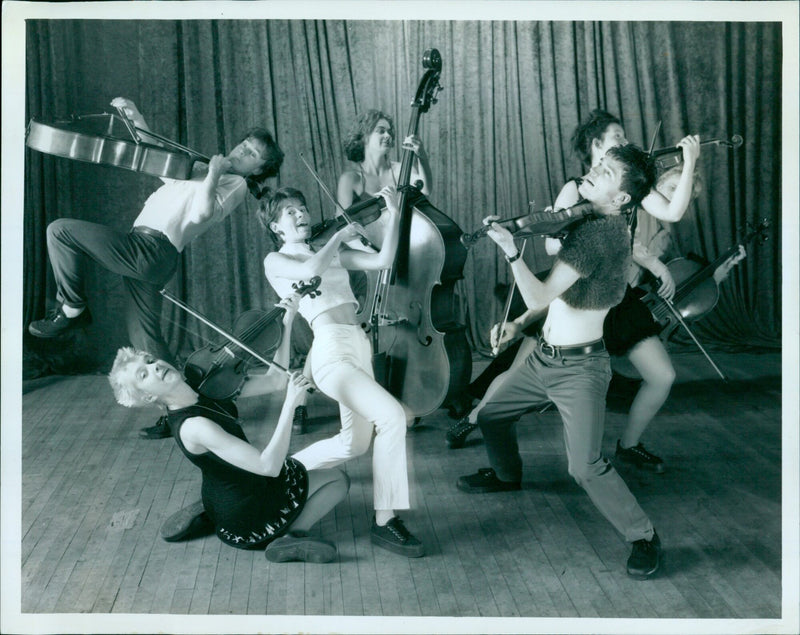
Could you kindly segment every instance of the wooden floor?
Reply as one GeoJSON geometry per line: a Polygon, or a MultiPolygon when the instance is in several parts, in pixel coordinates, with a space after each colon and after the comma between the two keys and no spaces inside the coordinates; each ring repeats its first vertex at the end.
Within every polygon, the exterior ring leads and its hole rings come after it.
{"type": "MultiPolygon", "coordinates": [[[[781,368],[779,355],[717,354],[715,359],[731,380],[723,385],[698,354],[675,355],[678,379],[670,399],[643,441],[667,462],[666,474],[642,473],[623,465],[618,468],[659,531],[665,550],[664,573],[647,583],[633,580],[624,573],[629,548],[567,474],[560,421],[555,411],[526,415],[518,427],[526,474],[521,492],[469,496],[455,489],[456,478],[488,464],[479,432],[463,450],[448,450],[443,435],[451,421],[444,410],[422,420],[407,436],[413,508],[401,516],[424,542],[429,555],[412,561],[372,547],[369,538],[372,494],[370,454],[344,465],[353,482],[348,499],[323,521],[318,531],[338,545],[339,561],[328,564],[270,564],[261,553],[227,548],[215,537],[170,545],[159,538],[159,526],[168,515],[199,498],[199,471],[182,456],[173,440],[140,440],[137,428],[154,423],[156,411],[135,411],[116,406],[104,376],[63,377],[44,382],[23,396],[21,593],[23,613],[177,614],[679,618],[781,618],[781,368]]],[[[275,396],[241,401],[240,407],[248,436],[257,443],[267,440],[279,404],[275,396]]],[[[334,404],[315,394],[310,404],[311,433],[293,438],[293,450],[336,432],[334,404]]],[[[625,397],[610,397],[604,449],[609,457],[624,423],[625,397]]]]}

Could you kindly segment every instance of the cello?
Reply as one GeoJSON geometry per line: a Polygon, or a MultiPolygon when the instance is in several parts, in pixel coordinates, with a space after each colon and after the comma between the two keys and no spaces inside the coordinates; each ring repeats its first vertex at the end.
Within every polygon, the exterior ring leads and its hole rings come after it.
{"type": "Polygon", "coordinates": [[[640,286],[645,293],[642,299],[661,328],[660,337],[665,341],[672,337],[676,330],[687,322],[697,320],[708,314],[716,305],[719,295],[717,284],[713,279],[713,275],[717,268],[736,254],[739,249],[757,237],[761,240],[766,240],[766,233],[770,225],[769,221],[765,219],[745,235],[743,239],[722,254],[713,261],[705,265],[688,258],[676,258],[666,264],[676,283],[676,291],[671,302],[664,300],[658,293],[659,282],[655,280],[640,286]]]}
{"type": "MultiPolygon", "coordinates": [[[[409,185],[414,153],[406,148],[403,155],[397,187],[401,194],[400,205],[401,214],[399,243],[393,268],[379,272],[367,272],[368,292],[357,316],[360,323],[372,336],[375,378],[408,408],[409,413],[418,418],[434,411],[465,387],[471,377],[471,353],[465,334],[465,326],[458,323],[454,305],[454,284],[462,278],[467,249],[458,241],[463,233],[456,223],[430,203],[416,187],[409,185]]],[[[440,53],[435,49],[427,49],[421,62],[426,70],[412,102],[412,113],[407,135],[416,135],[420,118],[436,100],[442,64],[440,53]]],[[[374,243],[382,244],[382,224],[379,220],[364,227],[374,243]]]]}
{"type": "Polygon", "coordinates": [[[121,168],[162,178],[185,180],[190,178],[195,161],[209,162],[209,158],[150,131],[144,131],[134,126],[121,109],[119,115],[107,113],[82,115],[47,123],[31,118],[26,131],[26,146],[40,152],[78,161],[121,168]],[[164,145],[156,145],[142,141],[138,132],[143,132],[159,141],[164,145]],[[131,139],[123,138],[127,134],[131,139]]]}

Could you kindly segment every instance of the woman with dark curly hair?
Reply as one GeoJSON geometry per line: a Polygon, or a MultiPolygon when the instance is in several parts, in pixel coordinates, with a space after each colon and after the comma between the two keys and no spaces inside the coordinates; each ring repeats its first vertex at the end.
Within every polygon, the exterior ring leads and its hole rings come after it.
{"type": "MultiPolygon", "coordinates": [[[[393,121],[390,116],[378,110],[370,109],[361,114],[343,144],[346,158],[354,164],[339,177],[337,195],[339,204],[345,208],[361,200],[375,196],[385,186],[396,186],[400,173],[400,163],[390,159],[390,152],[394,146],[395,132],[393,121]]],[[[421,139],[415,135],[410,135],[403,140],[402,148],[412,150],[416,155],[411,174],[411,183],[422,182],[421,192],[426,195],[430,194],[431,171],[427,156],[421,139]]]]}

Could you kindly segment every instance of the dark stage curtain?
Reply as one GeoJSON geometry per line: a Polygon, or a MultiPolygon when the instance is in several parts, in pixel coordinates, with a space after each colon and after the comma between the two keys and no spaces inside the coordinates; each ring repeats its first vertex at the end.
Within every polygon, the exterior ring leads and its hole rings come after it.
{"type": "MultiPolygon", "coordinates": [[[[723,284],[717,309],[696,326],[704,341],[713,345],[779,347],[781,331],[781,27],[779,23],[684,23],[397,21],[166,21],[32,20],[27,23],[26,117],[51,118],[111,110],[108,102],[117,95],[133,98],[154,130],[206,155],[229,150],[248,126],[262,125],[273,131],[287,155],[277,185],[295,185],[307,194],[312,215],[330,217],[334,210],[298,157],[301,151],[333,191],[346,162],[341,143],[356,114],[374,106],[394,115],[398,137],[402,138],[410,115],[409,105],[423,72],[420,59],[425,48],[438,47],[444,60],[439,100],[420,121],[434,174],[431,202],[469,232],[489,213],[511,216],[550,205],[565,179],[582,173],[578,159],[569,152],[569,134],[592,108],[602,107],[622,117],[629,140],[646,147],[658,121],[663,121],[655,146],[671,146],[688,132],[716,138],[740,134],[746,142],[736,152],[714,146],[704,148],[699,163],[706,187],[673,234],[681,253],[694,252],[710,261],[733,245],[748,224],[766,217],[773,225],[769,242],[748,245],[748,256],[723,284]]],[[[57,217],[81,218],[127,229],[159,181],[153,177],[60,159],[28,150],[26,154],[24,229],[24,325],[43,315],[53,302],[54,288],[46,254],[45,227],[57,217]]],[[[273,247],[255,219],[256,201],[252,201],[185,250],[171,290],[226,327],[246,308],[270,306],[276,299],[264,276],[262,261],[273,247]]],[[[106,369],[117,347],[125,343],[121,282],[111,273],[88,267],[87,292],[95,322],[90,335],[59,346],[24,338],[26,353],[60,355],[64,366],[106,369]]],[[[489,329],[503,311],[492,291],[497,283],[509,282],[510,271],[495,245],[486,239],[472,249],[457,289],[461,314],[473,347],[486,350],[489,329]]],[[[173,307],[164,306],[164,328],[170,342],[186,355],[210,332],[173,307]]],[[[550,267],[541,239],[531,239],[525,257],[533,271],[550,267]]]]}

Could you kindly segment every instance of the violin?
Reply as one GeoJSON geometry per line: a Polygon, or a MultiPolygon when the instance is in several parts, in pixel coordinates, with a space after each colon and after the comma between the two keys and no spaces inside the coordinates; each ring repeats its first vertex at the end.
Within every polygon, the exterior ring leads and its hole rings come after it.
{"type": "MultiPolygon", "coordinates": [[[[575,205],[555,212],[543,211],[530,213],[515,217],[493,221],[509,230],[515,237],[522,238],[533,236],[551,236],[562,237],[577,224],[596,215],[592,204],[588,201],[581,201],[575,205]]],[[[461,243],[468,249],[491,230],[491,224],[487,224],[470,234],[463,234],[460,238],[461,243]]]]}
{"type": "Polygon", "coordinates": [[[137,128],[123,115],[102,113],[79,116],[74,115],[69,119],[45,123],[32,118],[26,130],[26,145],[33,150],[65,158],[96,164],[122,168],[158,177],[185,180],[191,178],[193,166],[196,161],[209,162],[209,158],[154,133],[137,128]],[[160,141],[165,145],[148,144],[140,139],[138,132],[142,132],[160,141]],[[122,138],[126,134],[130,139],[122,138]]]}
{"type": "MultiPolygon", "coordinates": [[[[325,243],[337,231],[341,229],[350,222],[356,222],[363,226],[367,225],[379,219],[386,208],[385,200],[381,197],[377,196],[355,203],[343,210],[341,214],[333,218],[326,219],[312,227],[310,239],[311,243],[325,243]]],[[[399,192],[421,191],[421,181],[417,184],[401,186],[397,188],[399,192]]]]}
{"type": "MultiPolygon", "coordinates": [[[[260,310],[245,311],[236,321],[233,336],[170,294],[165,288],[160,293],[166,298],[198,319],[225,337],[227,342],[209,345],[195,351],[187,358],[184,368],[184,373],[188,382],[193,388],[207,397],[217,400],[230,399],[239,394],[251,368],[266,365],[288,373],[288,371],[266,357],[274,353],[281,341],[283,334],[282,319],[286,308],[277,307],[268,312],[260,310]]],[[[319,294],[320,277],[316,276],[307,283],[302,282],[294,283],[293,287],[301,297],[307,295],[314,297],[319,294]]]]}
{"type": "MultiPolygon", "coordinates": [[[[673,146],[651,151],[650,155],[653,159],[655,166],[659,169],[666,169],[678,165],[682,162],[682,155],[683,149],[678,146],[673,146]]],[[[715,145],[727,147],[734,150],[743,144],[743,138],[739,135],[735,133],[729,140],[716,138],[705,140],[700,142],[699,146],[710,145],[715,145]]]]}

